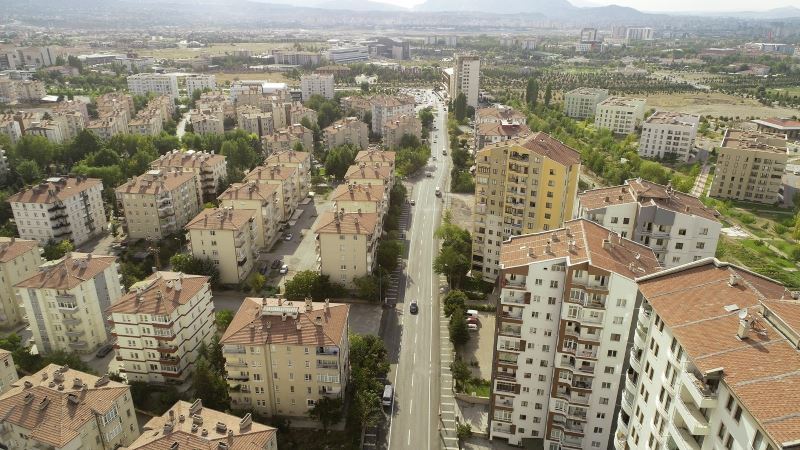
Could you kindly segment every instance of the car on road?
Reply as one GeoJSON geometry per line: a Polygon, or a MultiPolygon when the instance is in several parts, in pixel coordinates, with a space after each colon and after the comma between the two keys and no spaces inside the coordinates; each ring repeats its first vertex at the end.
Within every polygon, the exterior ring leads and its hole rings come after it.
{"type": "Polygon", "coordinates": [[[413,314],[417,314],[418,312],[418,305],[416,300],[412,300],[410,306],[410,312],[413,314]]]}
{"type": "Polygon", "coordinates": [[[385,406],[392,406],[393,401],[394,397],[394,391],[393,386],[389,385],[386,385],[384,389],[383,395],[382,398],[382,405],[385,406]]]}
{"type": "Polygon", "coordinates": [[[426,172],[426,177],[431,178],[433,177],[433,173],[429,172],[427,174],[426,172]]]}
{"type": "Polygon", "coordinates": [[[468,309],[465,314],[466,314],[467,317],[474,318],[478,318],[478,311],[473,309],[468,309]]]}
{"type": "Polygon", "coordinates": [[[113,345],[109,344],[108,344],[101,346],[96,353],[96,357],[99,358],[103,358],[109,354],[113,349],[113,345]]]}
{"type": "Polygon", "coordinates": [[[470,331],[478,331],[478,325],[474,324],[470,324],[468,323],[467,325],[467,329],[470,331]]]}
{"type": "Polygon", "coordinates": [[[411,199],[409,202],[411,206],[415,206],[415,200],[411,199]]]}
{"type": "Polygon", "coordinates": [[[435,155],[433,158],[433,161],[438,161],[437,157],[435,155]]]}
{"type": "Polygon", "coordinates": [[[277,269],[281,267],[282,263],[283,262],[279,259],[277,259],[271,264],[271,268],[273,269],[277,269]]]}
{"type": "Polygon", "coordinates": [[[478,325],[479,323],[479,322],[478,318],[474,317],[470,317],[466,319],[467,324],[473,324],[478,325]]]}
{"type": "Polygon", "coordinates": [[[279,273],[283,275],[288,273],[289,268],[287,267],[289,266],[285,264],[281,266],[279,273]]]}
{"type": "Polygon", "coordinates": [[[291,241],[293,239],[293,235],[292,233],[288,233],[284,235],[284,240],[287,241],[291,241]]]}
{"type": "Polygon", "coordinates": [[[442,153],[443,156],[447,156],[447,151],[443,150],[442,153]]]}

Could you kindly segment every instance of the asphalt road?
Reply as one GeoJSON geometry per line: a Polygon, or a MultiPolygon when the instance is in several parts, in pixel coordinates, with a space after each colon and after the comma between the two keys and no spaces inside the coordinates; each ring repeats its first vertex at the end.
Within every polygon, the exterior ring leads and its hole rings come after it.
{"type": "Polygon", "coordinates": [[[444,192],[449,166],[449,157],[442,157],[442,151],[448,142],[446,134],[446,116],[440,103],[436,104],[439,113],[435,119],[436,128],[431,137],[432,153],[439,161],[431,160],[425,171],[433,173],[431,179],[422,175],[413,180],[409,196],[417,204],[411,207],[411,221],[407,236],[409,247],[408,259],[404,276],[400,279],[404,286],[400,290],[395,310],[386,312],[390,315],[384,334],[384,339],[389,347],[392,360],[392,369],[388,377],[395,387],[395,401],[391,411],[385,411],[389,415],[388,436],[384,446],[390,449],[429,449],[440,448],[437,425],[439,404],[439,333],[438,277],[431,269],[436,250],[435,241],[433,236],[442,214],[442,199],[435,196],[435,188],[440,187],[444,192]],[[409,312],[409,306],[412,300],[418,301],[419,313],[414,315],[409,312]],[[434,143],[433,134],[437,136],[434,143]]]}

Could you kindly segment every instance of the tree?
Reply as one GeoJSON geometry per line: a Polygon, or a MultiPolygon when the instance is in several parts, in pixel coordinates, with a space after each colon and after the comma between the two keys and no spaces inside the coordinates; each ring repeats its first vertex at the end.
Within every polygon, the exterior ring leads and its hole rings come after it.
{"type": "Polygon", "coordinates": [[[454,101],[454,112],[455,118],[459,123],[463,123],[466,117],[467,111],[467,100],[465,95],[463,92],[458,94],[458,95],[454,101]]]}
{"type": "Polygon", "coordinates": [[[472,434],[471,424],[464,422],[466,423],[458,423],[456,430],[457,437],[461,442],[471,437],[473,433],[472,434]]]}
{"type": "Polygon", "coordinates": [[[208,361],[210,370],[219,375],[224,375],[225,371],[224,368],[225,362],[220,341],[219,335],[214,334],[210,343],[208,345],[204,342],[201,343],[198,350],[198,355],[208,361]]]}
{"type": "Polygon", "coordinates": [[[230,407],[230,398],[228,392],[228,385],[222,376],[214,372],[209,362],[206,358],[200,357],[196,361],[191,386],[194,393],[195,397],[202,397],[203,405],[209,408],[221,411],[227,411],[230,407]]]}
{"type": "Polygon", "coordinates": [[[354,405],[357,411],[357,416],[362,426],[372,426],[377,424],[382,416],[382,408],[381,397],[375,393],[371,391],[360,390],[355,393],[354,400],[355,400],[354,405]]]}
{"type": "Polygon", "coordinates": [[[22,181],[26,184],[31,184],[36,182],[42,178],[42,174],[39,166],[37,162],[32,160],[24,160],[17,164],[16,170],[20,177],[22,181]]]}
{"type": "Polygon", "coordinates": [[[532,109],[536,106],[538,98],[538,94],[539,88],[538,83],[534,78],[530,78],[527,83],[525,95],[525,101],[529,108],[532,109]]]}
{"type": "Polygon", "coordinates": [[[234,316],[234,312],[227,310],[220,310],[215,312],[215,322],[218,330],[223,332],[227,329],[231,322],[234,316]]]}
{"type": "Polygon", "coordinates": [[[379,243],[376,256],[376,260],[379,266],[388,273],[390,273],[394,271],[397,265],[397,261],[401,254],[402,250],[402,246],[400,242],[396,240],[386,239],[381,239],[379,243]]]}
{"type": "Polygon", "coordinates": [[[220,153],[226,157],[228,166],[234,168],[241,170],[250,170],[258,163],[258,155],[248,143],[238,139],[234,141],[226,141],[222,143],[220,153]]]}
{"type": "Polygon", "coordinates": [[[464,311],[463,309],[456,309],[452,314],[450,318],[448,327],[451,341],[455,346],[460,346],[469,341],[470,337],[464,311]]]}
{"type": "Polygon", "coordinates": [[[353,280],[353,284],[355,285],[357,297],[367,300],[374,301],[378,301],[380,298],[380,284],[378,279],[376,276],[367,274],[361,277],[355,277],[353,280]]]}
{"type": "Polygon", "coordinates": [[[264,287],[266,283],[266,277],[260,273],[255,272],[250,276],[249,283],[249,287],[253,293],[260,293],[264,287]]]}
{"type": "Polygon", "coordinates": [[[466,309],[466,302],[468,299],[466,295],[463,291],[459,290],[451,290],[445,297],[443,301],[445,315],[449,317],[457,310],[462,310],[462,311],[466,309]]]}
{"type": "Polygon", "coordinates": [[[323,427],[323,431],[327,432],[329,426],[340,422],[342,418],[342,398],[337,398],[323,397],[317,401],[312,409],[308,411],[308,416],[319,421],[320,421],[323,427]]]}
{"type": "Polygon", "coordinates": [[[639,167],[639,176],[644,179],[651,181],[655,183],[665,185],[669,180],[669,175],[666,169],[659,163],[651,161],[642,161],[639,167]]]}
{"type": "Polygon", "coordinates": [[[68,240],[62,240],[58,242],[52,239],[44,246],[42,255],[47,261],[57,260],[63,257],[68,253],[74,250],[74,245],[68,240]]]}
{"type": "Polygon", "coordinates": [[[169,258],[170,264],[174,271],[181,272],[188,274],[209,276],[211,285],[216,287],[219,283],[219,270],[213,262],[209,259],[203,259],[187,254],[178,253],[169,258]]]}
{"type": "Polygon", "coordinates": [[[337,179],[343,179],[347,171],[354,161],[357,153],[352,145],[348,144],[342,146],[336,147],[329,151],[325,160],[325,166],[326,174],[333,176],[337,179]]]}
{"type": "Polygon", "coordinates": [[[546,87],[544,95],[544,104],[545,106],[549,106],[552,98],[552,89],[550,84],[547,84],[546,87]]]}
{"type": "Polygon", "coordinates": [[[362,93],[368,94],[369,92],[370,86],[368,82],[362,82],[360,86],[362,93]]]}
{"type": "Polygon", "coordinates": [[[457,390],[462,391],[465,385],[471,378],[472,374],[467,364],[458,356],[450,365],[451,374],[455,383],[457,390]]]}
{"type": "Polygon", "coordinates": [[[331,297],[335,297],[343,295],[343,290],[341,286],[330,282],[329,276],[320,274],[314,271],[307,270],[295,274],[293,278],[287,281],[284,286],[284,294],[288,300],[303,300],[309,297],[316,301],[320,301],[331,297]]]}

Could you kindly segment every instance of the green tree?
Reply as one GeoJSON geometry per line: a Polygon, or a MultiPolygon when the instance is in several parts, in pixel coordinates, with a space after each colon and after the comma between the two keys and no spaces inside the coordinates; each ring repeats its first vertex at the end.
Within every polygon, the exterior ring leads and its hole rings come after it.
{"type": "Polygon", "coordinates": [[[47,261],[57,260],[63,257],[68,253],[74,251],[74,245],[68,240],[62,240],[58,242],[52,239],[44,246],[42,255],[47,261]]]}
{"type": "Polygon", "coordinates": [[[323,431],[327,432],[330,425],[334,425],[342,420],[342,398],[334,398],[324,397],[316,401],[316,402],[312,409],[308,411],[308,416],[319,421],[320,421],[323,427],[323,431]]]}
{"type": "Polygon", "coordinates": [[[219,310],[215,312],[215,322],[218,330],[223,332],[227,329],[231,322],[234,316],[234,312],[227,310],[219,310]]]}
{"type": "Polygon", "coordinates": [[[357,411],[357,416],[362,426],[372,426],[378,423],[382,416],[382,408],[381,397],[373,391],[365,390],[360,390],[355,393],[354,400],[354,405],[357,411]]]}
{"type": "Polygon", "coordinates": [[[641,161],[639,168],[639,176],[644,179],[663,185],[667,184],[669,180],[669,174],[665,168],[660,163],[652,161],[641,161]]]}
{"type": "Polygon", "coordinates": [[[341,296],[343,291],[341,286],[330,282],[329,276],[320,274],[314,271],[307,270],[298,273],[285,283],[284,288],[284,293],[287,299],[292,300],[303,300],[309,297],[316,301],[320,301],[328,298],[341,296]]]}
{"type": "Polygon", "coordinates": [[[228,385],[224,378],[213,370],[209,362],[206,358],[201,357],[196,360],[191,386],[195,397],[202,397],[203,405],[209,408],[221,411],[227,411],[230,407],[230,398],[228,392],[228,385]]]}
{"type": "Polygon", "coordinates": [[[460,123],[463,123],[466,117],[467,113],[467,100],[465,95],[463,92],[458,94],[458,95],[454,101],[454,107],[453,105],[455,119],[460,123]]]}
{"type": "Polygon", "coordinates": [[[451,290],[445,297],[443,301],[444,311],[445,315],[449,317],[457,310],[462,310],[462,311],[466,309],[466,302],[468,299],[466,295],[463,291],[459,290],[451,290]]]}
{"type": "Polygon", "coordinates": [[[46,138],[42,136],[34,135],[24,135],[17,143],[12,154],[14,159],[21,160],[32,160],[36,162],[39,167],[46,168],[53,162],[56,155],[56,150],[55,145],[46,138]]]}
{"type": "Polygon", "coordinates": [[[469,381],[472,376],[471,370],[467,364],[458,356],[450,365],[451,374],[455,383],[456,391],[463,391],[466,385],[469,381]]]}
{"type": "Polygon", "coordinates": [[[353,284],[355,285],[357,298],[373,301],[378,301],[380,298],[380,284],[378,278],[375,276],[370,274],[359,277],[355,277],[353,280],[353,284]]]}
{"type": "Polygon", "coordinates": [[[376,257],[376,260],[378,264],[385,272],[390,273],[394,271],[397,265],[397,261],[401,254],[402,250],[402,245],[399,241],[390,239],[383,239],[379,241],[376,257]]]}
{"type": "Polygon", "coordinates": [[[239,140],[234,141],[226,141],[222,143],[220,153],[226,157],[228,166],[234,168],[244,171],[252,169],[258,163],[258,155],[252,147],[246,142],[239,140]]]}
{"type": "Polygon", "coordinates": [[[538,93],[539,89],[538,82],[533,78],[529,78],[527,84],[525,94],[525,101],[528,106],[531,110],[536,106],[538,99],[538,93]]]}
{"type": "Polygon", "coordinates": [[[450,318],[448,327],[451,341],[455,346],[460,346],[469,341],[470,337],[465,317],[465,313],[463,309],[456,309],[452,314],[450,318]]]}
{"type": "Polygon", "coordinates": [[[552,89],[550,84],[547,84],[545,89],[544,98],[543,98],[545,106],[549,106],[552,99],[552,89]]]}
{"type": "Polygon", "coordinates": [[[348,144],[342,146],[336,147],[329,151],[325,160],[325,168],[326,174],[333,176],[339,180],[343,179],[347,171],[354,161],[357,154],[355,149],[352,145],[348,144]]]}
{"type": "Polygon", "coordinates": [[[253,293],[260,293],[266,284],[266,277],[258,272],[254,272],[249,278],[248,282],[250,289],[253,293]]]}
{"type": "Polygon", "coordinates": [[[470,423],[459,423],[456,430],[458,439],[463,442],[465,440],[471,437],[473,433],[471,427],[470,423]]]}
{"type": "Polygon", "coordinates": [[[224,375],[225,371],[224,364],[225,366],[225,359],[222,350],[222,346],[220,343],[220,338],[218,334],[214,334],[209,344],[202,342],[198,350],[199,356],[204,358],[208,361],[210,370],[219,375],[224,375]]]}
{"type": "Polygon", "coordinates": [[[212,286],[219,286],[220,278],[219,270],[213,262],[209,259],[202,259],[188,254],[176,253],[169,260],[173,270],[179,272],[196,275],[204,275],[210,277],[210,282],[212,286]]]}
{"type": "Polygon", "coordinates": [[[38,181],[42,178],[42,174],[39,166],[37,162],[32,160],[23,160],[17,164],[16,170],[20,177],[22,181],[26,184],[32,184],[38,181]]]}
{"type": "Polygon", "coordinates": [[[368,82],[362,82],[360,86],[362,94],[363,93],[368,94],[370,89],[370,86],[368,82]]]}

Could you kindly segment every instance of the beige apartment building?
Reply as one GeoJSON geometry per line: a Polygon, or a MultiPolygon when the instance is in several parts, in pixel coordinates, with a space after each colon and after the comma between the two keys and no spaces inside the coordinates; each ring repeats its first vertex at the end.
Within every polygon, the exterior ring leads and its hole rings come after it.
{"type": "Polygon", "coordinates": [[[297,191],[297,186],[299,186],[300,170],[296,167],[291,167],[280,165],[273,165],[271,166],[261,166],[257,167],[248,173],[245,177],[245,182],[253,182],[265,184],[271,184],[279,186],[282,198],[281,202],[283,207],[282,221],[286,221],[290,219],[294,213],[301,199],[297,191]]]}
{"type": "Polygon", "coordinates": [[[378,241],[382,230],[378,226],[381,219],[380,215],[376,213],[358,212],[344,212],[340,209],[339,211],[332,211],[321,214],[314,231],[317,235],[317,252],[319,256],[319,270],[321,274],[329,276],[331,280],[347,287],[354,287],[353,279],[371,274],[374,267],[378,241]]]}
{"type": "Polygon", "coordinates": [[[308,195],[311,183],[311,152],[290,151],[283,151],[271,154],[265,160],[263,164],[268,167],[273,166],[279,166],[292,167],[297,169],[296,178],[296,188],[295,186],[296,200],[298,203],[308,195]]]}
{"type": "Polygon", "coordinates": [[[380,216],[378,228],[382,227],[382,219],[388,208],[388,196],[382,186],[374,185],[348,184],[343,183],[338,185],[330,195],[328,199],[332,204],[333,211],[339,211],[343,210],[347,213],[356,213],[360,211],[367,213],[376,213],[380,216]]]}
{"type": "Polygon", "coordinates": [[[308,101],[313,95],[318,95],[328,99],[334,99],[334,76],[331,74],[317,74],[313,73],[302,75],[300,81],[300,87],[303,101],[308,101]]]}
{"type": "Polygon", "coordinates": [[[676,112],[658,111],[647,118],[643,124],[638,151],[640,156],[648,158],[661,158],[672,156],[678,161],[687,161],[693,155],[695,139],[701,116],[676,112]]]}
{"type": "Polygon", "coordinates": [[[255,106],[245,105],[237,108],[237,121],[238,127],[251,134],[255,134],[260,137],[263,137],[275,133],[275,126],[272,112],[265,112],[255,106]]]}
{"type": "Polygon", "coordinates": [[[473,227],[472,270],[482,274],[484,281],[494,281],[499,274],[500,244],[512,236],[559,228],[572,217],[580,169],[580,153],[543,132],[538,132],[527,136],[489,145],[477,152],[475,160],[476,197],[473,212],[473,227]]]}
{"type": "Polygon", "coordinates": [[[370,98],[372,118],[372,132],[376,134],[382,133],[386,125],[391,122],[402,116],[407,116],[416,118],[415,109],[415,100],[413,96],[405,95],[377,95],[370,98]]]}
{"type": "Polygon", "coordinates": [[[16,144],[22,137],[22,132],[18,122],[14,119],[12,115],[0,115],[0,133],[4,134],[9,137],[10,141],[12,145],[16,144]]]}
{"type": "Polygon", "coordinates": [[[151,169],[146,173],[127,182],[114,190],[118,205],[123,215],[122,226],[129,238],[140,239],[160,240],[173,233],[180,231],[189,220],[195,217],[202,207],[202,201],[198,188],[197,175],[193,172],[166,171],[168,169],[151,169]]]}
{"type": "Polygon", "coordinates": [[[530,128],[524,124],[514,124],[490,122],[475,125],[476,149],[479,150],[490,144],[495,144],[519,137],[523,137],[531,133],[530,128]]]}
{"type": "Polygon", "coordinates": [[[477,109],[475,115],[475,125],[476,127],[481,124],[496,124],[519,125],[526,125],[527,119],[525,115],[518,111],[510,107],[502,105],[494,105],[494,106],[477,109]]]}
{"type": "Polygon", "coordinates": [[[371,167],[379,166],[382,167],[395,168],[396,152],[384,150],[374,147],[369,147],[368,149],[359,151],[354,160],[354,165],[363,165],[371,167]]]}
{"type": "Polygon", "coordinates": [[[608,89],[580,87],[570,91],[564,94],[564,111],[567,116],[577,119],[586,119],[595,115],[598,105],[608,97],[609,93],[608,89]]]}
{"type": "Polygon", "coordinates": [[[341,107],[347,112],[352,112],[354,116],[362,120],[364,119],[366,113],[372,111],[371,97],[358,95],[356,96],[352,96],[341,98],[341,107]]]}
{"type": "Polygon", "coordinates": [[[116,135],[128,133],[128,126],[129,120],[121,110],[108,115],[103,115],[98,119],[92,120],[87,124],[86,129],[92,132],[103,140],[107,140],[116,135]]]}
{"type": "Polygon", "coordinates": [[[336,147],[348,144],[352,145],[358,149],[366,149],[369,143],[369,129],[366,123],[356,117],[347,117],[335,122],[323,130],[323,148],[328,151],[336,147]]]}
{"type": "Polygon", "coordinates": [[[95,101],[96,103],[99,116],[111,115],[118,111],[123,111],[126,116],[126,121],[135,116],[135,107],[132,95],[118,92],[112,92],[97,97],[95,101]]]}
{"type": "Polygon", "coordinates": [[[725,134],[719,149],[714,178],[709,193],[711,197],[749,201],[767,204],[776,204],[779,200],[779,190],[782,185],[781,180],[788,160],[786,135],[728,129],[725,134]]]}
{"type": "Polygon", "coordinates": [[[44,354],[59,350],[89,354],[108,340],[104,311],[122,296],[116,257],[73,252],[58,260],[46,262],[30,277],[14,285],[19,299],[24,305],[32,333],[39,352],[44,354]]]}
{"type": "Polygon", "coordinates": [[[26,127],[25,132],[26,135],[39,136],[43,137],[53,143],[60,144],[65,141],[65,130],[60,120],[40,120],[42,121],[33,122],[30,126],[26,127]]]}
{"type": "Polygon", "coordinates": [[[25,309],[21,306],[14,287],[19,282],[30,277],[37,272],[39,267],[42,263],[38,242],[34,240],[26,240],[15,238],[0,237],[0,329],[10,329],[25,321],[25,309]]]}
{"type": "Polygon", "coordinates": [[[128,123],[128,134],[147,136],[156,136],[160,134],[163,128],[163,122],[160,115],[153,114],[148,111],[141,111],[137,116],[128,123]]]}
{"type": "Polygon", "coordinates": [[[255,223],[257,232],[256,241],[259,248],[271,248],[279,234],[280,223],[288,220],[283,214],[283,198],[281,194],[281,186],[276,184],[258,183],[254,181],[250,181],[243,183],[233,184],[218,197],[219,205],[223,208],[227,207],[235,209],[253,210],[258,211],[255,223]]]}
{"type": "Polygon", "coordinates": [[[293,102],[288,109],[287,123],[294,124],[301,124],[305,118],[311,125],[318,123],[318,116],[315,110],[306,107],[298,102],[293,102]]]}
{"type": "Polygon", "coordinates": [[[145,279],[132,285],[126,294],[105,311],[109,318],[112,336],[116,339],[115,350],[121,373],[129,382],[165,383],[185,381],[192,371],[202,343],[209,344],[215,331],[214,318],[214,309],[208,276],[159,271],[145,279]]]}
{"type": "Polygon", "coordinates": [[[127,77],[128,90],[135,95],[146,95],[153,93],[160,95],[166,95],[174,99],[179,97],[177,78],[176,74],[146,73],[138,73],[127,77]]]}
{"type": "Polygon", "coordinates": [[[181,171],[194,172],[197,176],[202,194],[202,201],[210,201],[216,198],[221,181],[227,176],[227,164],[225,156],[217,154],[192,150],[183,151],[177,150],[172,150],[151,163],[151,168],[155,169],[162,168],[172,171],[177,170],[181,171]]]}
{"type": "Polygon", "coordinates": [[[324,302],[295,302],[273,298],[245,298],[230,325],[221,339],[232,409],[251,409],[268,416],[306,417],[309,410],[322,398],[342,398],[346,390],[350,372],[348,327],[349,319],[349,305],[324,302]]]}
{"type": "Polygon", "coordinates": [[[128,446],[126,450],[160,450],[169,449],[177,443],[176,450],[183,449],[185,444],[188,448],[208,450],[239,449],[260,450],[277,450],[277,429],[254,422],[250,413],[240,417],[214,410],[203,406],[199,397],[192,403],[180,400],[161,416],[153,417],[144,425],[142,435],[134,442],[128,446]],[[205,432],[197,432],[201,426],[205,432]]]}
{"type": "Polygon", "coordinates": [[[190,252],[194,257],[211,260],[220,271],[220,283],[234,285],[244,281],[249,274],[255,263],[259,250],[257,238],[256,220],[257,210],[234,209],[226,207],[205,209],[186,225],[190,252]]]}
{"type": "Polygon", "coordinates": [[[595,113],[595,128],[607,128],[616,134],[625,135],[634,133],[636,128],[643,120],[645,112],[646,100],[638,98],[614,97],[609,97],[598,104],[595,113]]]}
{"type": "Polygon", "coordinates": [[[79,246],[91,238],[105,232],[107,221],[104,205],[101,195],[103,188],[101,179],[87,178],[80,175],[76,177],[51,177],[33,187],[8,197],[20,237],[24,239],[34,239],[44,245],[52,239],[57,241],[70,240],[74,245],[79,246]]]}
{"type": "MultiPolygon", "coordinates": [[[[75,138],[81,131],[85,129],[88,122],[88,115],[83,114],[81,111],[73,109],[61,108],[54,108],[51,114],[55,120],[61,124],[62,132],[65,140],[70,140],[75,138]]],[[[84,109],[86,104],[82,104],[84,109]]]]}
{"type": "Polygon", "coordinates": [[[203,110],[197,110],[190,112],[190,123],[192,126],[193,133],[200,135],[213,134],[224,134],[224,112],[220,109],[205,109],[203,110]]]}
{"type": "Polygon", "coordinates": [[[378,165],[368,166],[364,163],[352,164],[344,176],[345,181],[350,184],[358,184],[374,186],[382,186],[387,195],[394,183],[394,168],[378,165]]]}
{"type": "Polygon", "coordinates": [[[34,374],[19,379],[9,391],[0,396],[0,415],[3,419],[0,429],[0,440],[8,449],[25,450],[53,449],[58,450],[106,450],[126,446],[135,441],[140,434],[129,385],[109,380],[108,376],[99,377],[62,366],[51,364],[34,374]]]}
{"type": "Polygon", "coordinates": [[[264,150],[264,154],[268,156],[274,153],[285,151],[294,150],[298,143],[302,145],[304,151],[310,151],[314,150],[313,131],[303,126],[295,124],[276,131],[269,135],[262,137],[262,143],[264,150]]]}
{"type": "Polygon", "coordinates": [[[215,75],[211,74],[193,74],[185,78],[185,85],[187,94],[190,98],[196,90],[201,91],[208,90],[212,91],[217,88],[215,75]]]}
{"type": "Polygon", "coordinates": [[[14,383],[18,380],[18,376],[12,354],[10,351],[4,349],[0,349],[0,395],[8,391],[12,388],[14,383]]]}
{"type": "Polygon", "coordinates": [[[384,146],[388,149],[396,149],[400,147],[403,136],[408,135],[416,137],[419,140],[422,136],[422,127],[421,122],[417,116],[413,115],[402,115],[393,118],[385,123],[382,130],[382,141],[384,146]]]}

